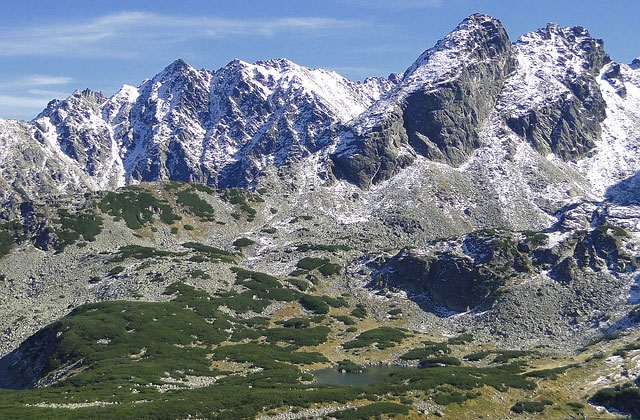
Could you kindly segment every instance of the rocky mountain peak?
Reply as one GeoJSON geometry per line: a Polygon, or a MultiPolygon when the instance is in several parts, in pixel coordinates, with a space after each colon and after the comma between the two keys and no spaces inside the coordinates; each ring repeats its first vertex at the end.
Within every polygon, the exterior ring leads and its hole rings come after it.
{"type": "Polygon", "coordinates": [[[187,73],[191,71],[196,70],[188,64],[182,59],[178,58],[171,63],[162,70],[158,75],[171,75],[179,73],[187,73]]]}
{"type": "Polygon", "coordinates": [[[461,166],[480,145],[479,131],[492,111],[507,76],[515,69],[516,62],[508,36],[499,20],[477,13],[467,18],[432,48],[424,52],[404,74],[402,79],[383,100],[377,102],[355,121],[352,134],[346,136],[332,157],[335,174],[363,187],[383,181],[395,175],[398,171],[414,162],[417,155],[453,166],[461,166]]]}
{"type": "MultiPolygon", "coordinates": [[[[66,182],[78,189],[96,185],[112,187],[143,181],[170,179],[224,186],[253,186],[269,166],[288,167],[313,159],[314,163],[303,177],[333,178],[344,179],[364,189],[391,178],[415,162],[434,162],[459,171],[484,147],[520,137],[544,156],[553,153],[567,162],[584,158],[596,145],[606,113],[599,85],[600,69],[609,59],[600,40],[594,39],[584,27],[564,28],[553,24],[523,36],[513,45],[499,20],[483,14],[473,14],[424,53],[405,71],[385,78],[368,78],[361,82],[349,80],[330,70],[307,68],[282,58],[250,63],[235,59],[218,70],[197,70],[179,58],[138,87],[124,86],[111,99],[90,91],[76,92],[64,101],[53,101],[31,125],[35,143],[56,149],[46,153],[61,157],[62,166],[75,165],[74,176],[66,182]]],[[[634,73],[625,65],[620,72],[613,67],[605,73],[609,86],[616,81],[634,73]]]]}
{"type": "Polygon", "coordinates": [[[97,92],[90,89],[75,90],[70,96],[63,100],[53,100],[48,104],[46,109],[33,119],[36,121],[43,118],[48,118],[54,116],[59,119],[64,119],[70,113],[83,113],[88,116],[87,112],[92,113],[98,112],[101,105],[107,100],[101,92],[97,92]]]}
{"type": "Polygon", "coordinates": [[[565,70],[577,75],[586,70],[590,72],[595,76],[603,66],[611,61],[610,57],[604,52],[604,42],[600,39],[593,38],[585,28],[579,26],[573,27],[562,27],[554,23],[549,23],[546,27],[524,35],[518,40],[517,45],[537,49],[536,53],[545,53],[553,65],[560,67],[566,64],[565,70]]]}
{"type": "Polygon", "coordinates": [[[259,60],[253,64],[267,68],[277,69],[282,71],[283,70],[287,70],[292,68],[299,67],[298,65],[289,60],[285,58],[274,58],[276,59],[263,60],[259,60]]]}
{"type": "Polygon", "coordinates": [[[417,78],[419,82],[433,81],[457,70],[461,66],[467,65],[469,62],[494,57],[498,54],[510,51],[511,44],[504,28],[499,20],[483,14],[474,14],[463,20],[453,31],[437,42],[435,46],[427,50],[408,68],[403,77],[405,82],[413,78],[417,78]]]}
{"type": "Polygon", "coordinates": [[[600,71],[604,65],[610,62],[609,56],[605,53],[603,41],[594,38],[582,27],[561,27],[555,24],[549,24],[544,28],[522,35],[515,45],[518,62],[517,70],[505,85],[498,107],[505,116],[508,127],[525,139],[539,152],[544,155],[552,153],[564,160],[571,161],[581,158],[594,148],[606,115],[605,110],[606,106],[597,81],[600,71]]]}

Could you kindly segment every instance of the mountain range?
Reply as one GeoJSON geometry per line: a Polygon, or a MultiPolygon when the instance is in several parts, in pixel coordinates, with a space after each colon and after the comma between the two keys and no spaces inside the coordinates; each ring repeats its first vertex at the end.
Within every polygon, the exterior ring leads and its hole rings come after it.
{"type": "Polygon", "coordinates": [[[572,194],[603,198],[609,187],[634,175],[639,168],[635,151],[639,136],[640,61],[627,65],[610,61],[601,40],[594,39],[581,27],[563,28],[550,24],[511,43],[499,20],[479,14],[469,17],[433,47],[425,51],[404,73],[352,82],[331,71],[305,68],[283,59],[246,63],[237,59],[217,71],[196,70],[180,59],[137,87],[124,86],[110,98],[89,90],[77,91],[64,100],[53,100],[33,121],[0,120],[0,169],[5,203],[77,191],[94,191],[159,180],[175,180],[224,187],[256,187],[271,169],[307,166],[304,176],[319,179],[322,185],[330,186],[344,181],[364,189],[381,186],[388,180],[419,170],[446,172],[474,189],[486,187],[502,201],[530,202],[569,200],[572,194]]]}
{"type": "Polygon", "coordinates": [[[640,59],[628,64],[614,62],[585,28],[550,25],[511,41],[500,21],[482,13],[467,17],[403,72],[353,82],[332,71],[306,68],[281,58],[250,64],[236,59],[218,70],[195,69],[179,59],[137,87],[125,85],[110,98],[90,90],[77,91],[64,100],[54,100],[32,121],[0,120],[0,387],[0,392],[0,417],[15,418],[218,418],[222,419],[369,418],[382,413],[421,418],[520,418],[541,413],[547,418],[608,415],[605,408],[640,415],[640,362],[640,59]],[[373,363],[394,364],[384,381],[353,387],[338,381],[319,386],[313,379],[321,368],[360,373],[373,363]]]}

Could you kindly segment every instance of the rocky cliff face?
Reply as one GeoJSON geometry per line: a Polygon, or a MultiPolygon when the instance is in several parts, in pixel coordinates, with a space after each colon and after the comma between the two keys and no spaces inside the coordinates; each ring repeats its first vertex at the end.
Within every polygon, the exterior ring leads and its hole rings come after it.
{"type": "MultiPolygon", "coordinates": [[[[478,231],[453,240],[434,242],[421,249],[404,250],[391,258],[373,273],[375,278],[371,285],[375,287],[393,287],[408,290],[415,299],[429,298],[434,302],[428,310],[437,310],[438,306],[450,311],[485,310],[492,307],[505,291],[522,287],[538,278],[556,281],[559,292],[573,296],[569,299],[572,305],[589,306],[589,312],[608,306],[616,299],[615,295],[607,296],[602,284],[592,287],[591,292],[597,291],[597,296],[585,296],[584,286],[592,281],[594,275],[612,280],[618,276],[635,272],[638,268],[635,256],[625,248],[632,239],[624,229],[603,225],[592,230],[541,232],[478,231]]],[[[550,303],[559,297],[548,297],[550,303]]],[[[515,313],[521,310],[510,308],[515,313]]]]}
{"type": "Polygon", "coordinates": [[[308,69],[283,59],[250,64],[237,60],[216,71],[196,70],[181,60],[177,60],[151,79],[137,87],[125,86],[109,99],[88,90],[76,92],[64,101],[53,101],[30,123],[2,121],[3,142],[1,149],[6,160],[29,168],[29,162],[43,161],[50,167],[64,167],[56,180],[25,179],[7,170],[2,171],[5,179],[13,179],[5,195],[20,200],[17,188],[22,188],[29,198],[37,199],[49,192],[108,189],[141,182],[167,179],[224,186],[246,186],[254,184],[261,171],[270,166],[291,165],[324,149],[335,141],[337,134],[345,125],[388,91],[393,84],[392,80],[373,78],[354,83],[333,72],[308,69]]]}
{"type": "Polygon", "coordinates": [[[470,155],[480,144],[480,129],[492,112],[507,75],[513,71],[516,63],[508,37],[499,21],[484,15],[473,15],[465,20],[451,33],[422,55],[405,73],[400,83],[392,91],[389,96],[369,110],[355,122],[354,130],[355,134],[347,137],[332,157],[336,173],[363,187],[386,180],[413,161],[416,153],[431,160],[457,166],[465,162],[470,155]]]}
{"type": "MultiPolygon", "coordinates": [[[[125,86],[109,99],[90,91],[77,92],[63,101],[53,101],[31,122],[3,121],[0,128],[4,200],[40,199],[49,193],[107,189],[141,182],[170,179],[214,185],[253,187],[275,168],[307,168],[303,178],[316,178],[324,187],[345,180],[365,189],[396,176],[405,168],[442,163],[459,172],[468,172],[480,155],[500,156],[502,171],[518,159],[516,150],[529,146],[543,157],[551,155],[578,166],[570,178],[591,174],[600,143],[615,135],[623,115],[625,132],[635,140],[638,114],[634,107],[638,97],[638,66],[611,63],[600,40],[593,39],[584,28],[559,28],[556,24],[525,35],[512,45],[499,20],[480,14],[471,16],[421,56],[402,74],[353,82],[326,70],[304,68],[284,59],[264,61],[251,64],[236,60],[216,71],[196,70],[180,59],[137,87],[125,86]],[[47,171],[32,171],[39,164],[47,171]]],[[[557,179],[556,169],[565,173],[567,168],[553,163],[553,168],[539,160],[536,177],[557,179]]],[[[615,176],[616,183],[640,168],[634,163],[615,176]]],[[[522,168],[515,168],[510,180],[529,176],[522,168]]]]}
{"type": "Polygon", "coordinates": [[[503,100],[512,105],[506,116],[507,125],[519,135],[526,139],[539,153],[546,154],[552,153],[564,160],[575,160],[584,156],[595,147],[595,142],[601,135],[601,124],[606,116],[606,105],[597,82],[601,69],[611,60],[604,51],[602,41],[591,38],[586,30],[580,27],[570,28],[561,28],[550,23],[546,28],[524,36],[517,42],[518,58],[521,63],[518,72],[507,85],[503,100]],[[525,108],[513,100],[527,96],[526,89],[534,88],[541,93],[531,93],[531,95],[539,95],[538,104],[525,108]],[[532,86],[525,81],[535,79],[536,83],[532,86]]]}
{"type": "MultiPolygon", "coordinates": [[[[640,68],[610,61],[600,40],[593,39],[584,28],[561,28],[553,24],[511,43],[499,21],[486,15],[472,15],[420,57],[403,73],[354,83],[330,71],[304,68],[284,59],[247,63],[237,60],[216,71],[196,70],[180,59],[137,87],[125,86],[109,99],[91,91],[76,92],[64,101],[54,101],[31,122],[0,121],[0,182],[5,205],[4,219],[20,216],[20,201],[46,201],[50,195],[109,189],[143,182],[168,179],[227,187],[260,187],[280,191],[301,208],[327,215],[374,233],[395,246],[424,245],[435,238],[463,235],[478,229],[543,230],[556,223],[567,224],[569,229],[589,229],[606,222],[640,232],[640,215],[633,207],[637,202],[637,174],[640,170],[640,68]]],[[[36,229],[30,234],[46,246],[48,238],[36,229]]],[[[466,259],[454,263],[465,274],[466,259]]],[[[454,307],[474,306],[477,299],[454,307]]],[[[422,271],[432,271],[430,261],[422,271]]]]}

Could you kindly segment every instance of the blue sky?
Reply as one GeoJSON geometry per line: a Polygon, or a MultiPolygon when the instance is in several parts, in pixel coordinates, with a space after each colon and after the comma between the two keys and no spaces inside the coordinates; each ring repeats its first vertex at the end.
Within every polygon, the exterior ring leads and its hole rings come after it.
{"type": "Polygon", "coordinates": [[[179,1],[117,0],[103,1],[59,0],[52,2],[23,0],[15,2],[4,2],[0,16],[0,118],[32,119],[52,98],[63,98],[76,89],[90,88],[111,96],[123,83],[135,85],[152,76],[179,56],[196,68],[217,69],[235,58],[251,62],[262,59],[285,57],[304,66],[330,68],[354,80],[404,71],[422,52],[455,27],[464,17],[476,12],[487,13],[502,20],[513,42],[522,34],[554,22],[566,26],[580,25],[588,28],[593,36],[604,39],[607,52],[617,61],[628,62],[640,54],[640,2],[636,0],[617,0],[613,2],[598,0],[494,0],[277,0],[245,1],[185,0],[179,1]]]}

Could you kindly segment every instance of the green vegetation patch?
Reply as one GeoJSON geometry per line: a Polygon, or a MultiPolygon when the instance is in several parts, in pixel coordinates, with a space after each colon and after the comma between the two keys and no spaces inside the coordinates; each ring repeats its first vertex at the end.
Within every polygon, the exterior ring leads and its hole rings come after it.
{"type": "Polygon", "coordinates": [[[319,268],[325,264],[329,263],[329,259],[323,258],[308,257],[304,257],[297,263],[297,267],[304,270],[310,271],[319,268]]]}
{"type": "MultiPolygon", "coordinates": [[[[311,271],[316,269],[327,278],[335,274],[339,274],[341,271],[341,266],[337,264],[331,263],[329,259],[325,258],[307,257],[303,257],[297,264],[298,269],[302,270],[311,271]]],[[[298,274],[302,274],[305,272],[301,272],[298,274]]],[[[290,275],[294,275],[293,273],[290,275]]]]}
{"type": "Polygon", "coordinates": [[[544,400],[540,401],[518,401],[510,410],[518,414],[525,413],[542,413],[547,406],[552,404],[552,402],[548,400],[544,400]]]}
{"type": "Polygon", "coordinates": [[[212,195],[215,193],[215,190],[211,188],[206,185],[202,184],[192,184],[192,187],[197,190],[201,192],[203,192],[207,194],[212,195]]]}
{"type": "Polygon", "coordinates": [[[266,330],[267,341],[272,342],[286,342],[298,346],[316,346],[326,342],[330,329],[329,327],[323,326],[318,326],[316,327],[312,327],[300,329],[294,328],[275,328],[266,330]]]}
{"type": "Polygon", "coordinates": [[[326,277],[330,277],[334,275],[340,274],[341,270],[341,266],[337,264],[332,263],[328,263],[319,267],[318,270],[322,275],[326,277]]]}
{"type": "Polygon", "coordinates": [[[307,318],[303,318],[296,317],[281,321],[276,322],[276,324],[281,325],[287,328],[306,328],[310,326],[311,322],[311,320],[307,318]]]}
{"type": "Polygon", "coordinates": [[[348,307],[349,305],[348,303],[345,299],[341,297],[335,298],[325,295],[324,295],[320,298],[323,300],[330,306],[334,308],[339,308],[348,307]]]}
{"type": "Polygon", "coordinates": [[[118,219],[123,219],[128,227],[133,230],[139,229],[144,225],[152,223],[154,215],[158,215],[160,220],[166,224],[171,224],[180,219],[180,217],[174,213],[170,205],[165,201],[161,201],[148,192],[137,190],[125,190],[116,192],[108,192],[98,205],[100,210],[118,219]]]}
{"type": "Polygon", "coordinates": [[[284,287],[280,281],[274,277],[264,273],[247,270],[237,267],[231,269],[236,275],[236,284],[244,286],[250,291],[252,295],[258,298],[290,302],[295,300],[299,297],[300,293],[284,287]]]}
{"type": "Polygon", "coordinates": [[[610,388],[599,389],[591,399],[591,403],[610,409],[614,409],[625,413],[629,413],[634,418],[640,417],[640,389],[634,384],[630,382],[610,388]]]}
{"type": "Polygon", "coordinates": [[[196,252],[201,256],[208,259],[211,262],[218,262],[235,263],[234,254],[217,248],[202,244],[194,242],[187,242],[182,244],[182,247],[192,250],[196,252]]]}
{"type": "Polygon", "coordinates": [[[337,367],[338,371],[348,373],[361,373],[365,371],[366,369],[364,366],[358,365],[352,361],[347,359],[342,360],[338,362],[338,363],[337,367]]]}
{"type": "Polygon", "coordinates": [[[266,344],[248,343],[246,344],[230,345],[217,348],[212,357],[213,360],[228,360],[238,362],[250,362],[255,366],[267,369],[278,368],[284,367],[278,362],[287,362],[295,364],[310,364],[328,361],[322,354],[315,352],[302,352],[294,351],[290,348],[266,344]]]}
{"type": "Polygon", "coordinates": [[[369,330],[362,333],[353,340],[343,343],[342,348],[347,349],[360,348],[367,347],[375,343],[378,349],[382,349],[395,346],[396,343],[400,343],[405,338],[409,336],[406,333],[396,328],[388,327],[380,327],[375,329],[369,330]]]}
{"type": "Polygon", "coordinates": [[[521,375],[523,367],[518,363],[496,367],[489,367],[479,368],[463,366],[440,366],[427,369],[409,369],[396,372],[393,376],[394,381],[407,381],[412,389],[434,389],[443,385],[448,385],[461,390],[470,390],[487,385],[504,392],[509,388],[532,390],[536,388],[536,384],[521,375]]]}
{"type": "Polygon", "coordinates": [[[460,366],[461,362],[457,358],[449,356],[438,356],[434,357],[431,357],[420,360],[420,367],[425,368],[440,366],[460,366]]]}
{"type": "Polygon", "coordinates": [[[447,342],[451,345],[461,345],[469,343],[473,341],[473,337],[472,334],[467,333],[463,333],[455,337],[449,338],[447,342]]]}
{"type": "Polygon", "coordinates": [[[296,251],[302,252],[315,251],[324,251],[333,253],[337,253],[339,251],[349,251],[352,249],[347,245],[341,245],[337,244],[333,245],[311,244],[301,244],[296,246],[296,251]]]}
{"type": "Polygon", "coordinates": [[[352,318],[348,316],[344,315],[338,315],[333,317],[344,324],[349,326],[357,324],[356,323],[356,321],[352,318]]]}
{"type": "Polygon", "coordinates": [[[437,393],[433,396],[433,400],[438,404],[443,405],[448,405],[454,403],[461,404],[466,401],[474,399],[481,395],[480,393],[468,392],[462,392],[454,390],[449,391],[441,391],[437,393]]]}
{"type": "MultiPolygon", "coordinates": [[[[248,202],[263,202],[264,200],[257,194],[253,194],[245,190],[237,188],[231,188],[229,189],[222,190],[221,198],[226,201],[235,206],[245,213],[248,221],[250,222],[254,220],[257,212],[248,202]]],[[[233,218],[239,219],[240,215],[233,218]]]]}
{"type": "Polygon", "coordinates": [[[428,358],[450,354],[451,350],[446,343],[427,342],[426,346],[422,348],[417,348],[410,350],[401,356],[399,357],[404,360],[423,360],[428,358]]]}
{"type": "Polygon", "coordinates": [[[183,185],[185,185],[183,183],[175,181],[168,181],[163,187],[164,190],[167,191],[177,190],[183,185]]]}
{"type": "Polygon", "coordinates": [[[344,410],[333,413],[332,416],[340,420],[365,420],[375,418],[379,418],[384,415],[390,416],[399,415],[406,415],[410,412],[407,406],[395,403],[385,402],[377,402],[368,405],[352,409],[344,410]]]}
{"type": "Polygon", "coordinates": [[[155,248],[136,245],[126,245],[119,248],[116,256],[112,257],[108,262],[121,262],[128,258],[132,258],[140,260],[171,257],[182,256],[187,253],[178,253],[161,250],[155,248]]]}
{"type": "Polygon", "coordinates": [[[113,276],[115,276],[125,271],[125,267],[121,266],[117,266],[113,268],[108,272],[108,275],[113,276]]]}
{"type": "Polygon", "coordinates": [[[253,240],[243,237],[237,239],[233,242],[233,246],[237,248],[242,248],[250,246],[254,244],[255,243],[253,240]]]}
{"type": "Polygon", "coordinates": [[[305,295],[300,296],[299,302],[302,307],[306,310],[310,311],[317,314],[327,314],[330,310],[329,306],[322,298],[310,295],[305,295]]]}
{"type": "Polygon", "coordinates": [[[47,370],[55,369],[67,363],[80,360],[86,371],[70,378],[63,383],[77,387],[92,386],[99,383],[101,387],[112,386],[115,390],[116,384],[130,383],[132,377],[140,384],[160,383],[164,372],[170,372],[172,376],[179,377],[187,373],[191,375],[210,375],[205,349],[196,347],[178,347],[199,343],[210,345],[222,342],[230,335],[221,327],[229,327],[226,323],[217,328],[194,310],[188,309],[178,300],[170,302],[155,303],[135,302],[104,302],[80,306],[69,315],[51,326],[59,335],[54,352],[47,359],[47,370]]]}
{"type": "Polygon", "coordinates": [[[516,359],[536,353],[532,351],[514,350],[487,350],[485,351],[476,352],[465,356],[464,359],[470,361],[477,361],[482,360],[492,354],[496,355],[493,360],[494,363],[505,363],[510,361],[516,359]]]}
{"type": "Polygon", "coordinates": [[[181,205],[190,213],[196,216],[207,220],[210,218],[214,217],[214,209],[207,201],[198,196],[195,192],[188,190],[181,190],[176,195],[176,202],[181,205]]]}
{"type": "Polygon", "coordinates": [[[576,364],[572,364],[568,365],[555,368],[539,370],[531,371],[524,374],[525,377],[538,378],[550,379],[554,380],[558,378],[559,375],[564,374],[568,370],[579,366],[576,364]]]}
{"type": "Polygon", "coordinates": [[[73,214],[63,208],[58,211],[59,219],[55,221],[59,226],[59,228],[54,228],[54,232],[59,241],[57,248],[58,253],[62,252],[66,246],[73,244],[81,238],[86,241],[95,241],[96,236],[102,231],[102,218],[90,211],[73,214]]]}
{"type": "Polygon", "coordinates": [[[365,306],[361,304],[356,304],[356,309],[352,310],[351,315],[358,318],[363,319],[368,315],[368,312],[365,306]]]}
{"type": "Polygon", "coordinates": [[[606,234],[610,231],[612,231],[614,236],[621,237],[629,237],[629,233],[624,229],[617,226],[609,225],[603,225],[595,228],[595,230],[601,233],[606,234]]]}
{"type": "Polygon", "coordinates": [[[14,245],[14,235],[6,231],[2,230],[0,233],[0,257],[7,255],[10,252],[14,245]]]}
{"type": "Polygon", "coordinates": [[[0,224],[0,258],[10,253],[16,243],[18,243],[24,239],[22,232],[23,228],[22,224],[16,221],[11,221],[0,224]]]}
{"type": "Polygon", "coordinates": [[[312,286],[310,284],[308,281],[300,279],[294,278],[287,278],[286,281],[295,286],[300,290],[304,292],[305,291],[312,286]]]}

